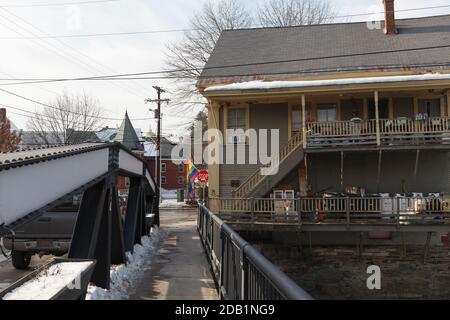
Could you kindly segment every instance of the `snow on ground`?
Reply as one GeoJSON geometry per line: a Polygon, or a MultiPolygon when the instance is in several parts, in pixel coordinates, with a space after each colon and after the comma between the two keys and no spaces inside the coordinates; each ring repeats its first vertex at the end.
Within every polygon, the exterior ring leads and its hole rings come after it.
{"type": "Polygon", "coordinates": [[[157,253],[157,249],[161,240],[163,235],[158,228],[154,228],[151,233],[151,237],[142,237],[142,245],[135,245],[133,253],[127,252],[127,264],[125,265],[115,266],[111,268],[111,286],[109,291],[98,287],[92,286],[88,286],[88,292],[86,296],[86,300],[128,300],[129,298],[134,292],[136,286],[145,271],[150,269],[153,256],[157,253]]]}
{"type": "Polygon", "coordinates": [[[17,288],[3,297],[3,300],[49,300],[68,285],[75,283],[76,278],[85,270],[91,266],[93,262],[65,262],[52,265],[47,269],[41,272],[34,278],[28,281],[21,286],[17,288]]]}
{"type": "Polygon", "coordinates": [[[163,200],[161,204],[160,205],[160,209],[178,209],[183,208],[184,205],[185,207],[185,203],[183,202],[177,202],[177,200],[163,200]]]}

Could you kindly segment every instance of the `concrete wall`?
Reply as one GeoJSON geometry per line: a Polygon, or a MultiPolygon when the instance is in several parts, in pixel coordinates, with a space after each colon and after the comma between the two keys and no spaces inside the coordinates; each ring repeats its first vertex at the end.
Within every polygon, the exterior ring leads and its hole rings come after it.
{"type": "MultiPolygon", "coordinates": [[[[282,104],[275,104],[253,105],[250,106],[250,128],[257,129],[280,129],[280,147],[284,145],[288,140],[288,130],[287,126],[288,122],[288,106],[287,102],[282,104]]],[[[220,165],[220,197],[232,197],[232,191],[231,182],[234,180],[238,180],[242,182],[251,174],[260,167],[260,165],[240,164],[236,164],[232,165],[228,164],[220,165]]],[[[222,132],[225,133],[223,120],[224,116],[224,111],[221,107],[220,116],[220,127],[222,132]]],[[[246,146],[246,159],[248,164],[248,146],[246,146]]],[[[226,160],[226,148],[224,145],[223,156],[226,160]]],[[[235,164],[237,159],[236,152],[235,153],[235,164]]]]}
{"type": "Polygon", "coordinates": [[[422,150],[420,154],[416,181],[414,177],[414,173],[416,157],[416,151],[384,151],[382,155],[380,183],[377,185],[378,160],[379,152],[344,152],[343,180],[341,180],[341,156],[340,152],[308,154],[308,172],[309,182],[314,192],[330,188],[330,191],[341,192],[347,186],[354,186],[365,187],[368,192],[398,193],[405,192],[437,192],[450,193],[450,169],[449,165],[450,155],[447,151],[440,151],[422,150]]]}

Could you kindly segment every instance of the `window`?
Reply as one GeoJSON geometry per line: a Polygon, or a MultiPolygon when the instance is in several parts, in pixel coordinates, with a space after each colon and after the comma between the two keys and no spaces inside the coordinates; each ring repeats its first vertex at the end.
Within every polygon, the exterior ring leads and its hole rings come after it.
{"type": "Polygon", "coordinates": [[[166,173],[167,167],[166,163],[161,163],[161,171],[162,173],[166,173]]]}
{"type": "Polygon", "coordinates": [[[181,175],[182,174],[185,172],[185,165],[183,164],[179,164],[178,167],[178,171],[181,175]]]}
{"type": "Polygon", "coordinates": [[[426,115],[428,118],[433,117],[440,117],[440,99],[429,99],[425,100],[419,100],[419,114],[426,115]]]}
{"type": "Polygon", "coordinates": [[[245,138],[246,124],[246,120],[247,112],[246,108],[229,108],[227,111],[227,144],[244,144],[246,140],[245,138]],[[237,129],[241,132],[236,132],[237,129]]]}
{"type": "Polygon", "coordinates": [[[294,105],[296,106],[292,106],[292,131],[297,132],[301,130],[302,124],[302,119],[300,107],[299,105],[294,105]]]}
{"type": "Polygon", "coordinates": [[[184,182],[185,180],[183,176],[179,176],[178,179],[178,184],[183,185],[184,185],[184,182]]]}
{"type": "Polygon", "coordinates": [[[337,120],[337,115],[336,106],[334,105],[319,105],[317,110],[318,122],[332,122],[337,120]]]}
{"type": "Polygon", "coordinates": [[[166,184],[166,178],[167,177],[163,176],[161,178],[161,184],[164,185],[166,184]]]}

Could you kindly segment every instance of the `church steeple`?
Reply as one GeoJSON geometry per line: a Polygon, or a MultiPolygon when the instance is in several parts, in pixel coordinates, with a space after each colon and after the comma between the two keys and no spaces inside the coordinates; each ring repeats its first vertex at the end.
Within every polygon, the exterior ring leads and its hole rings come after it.
{"type": "Polygon", "coordinates": [[[131,150],[135,150],[142,151],[143,149],[143,145],[142,145],[130,120],[128,114],[128,112],[126,111],[124,119],[118,131],[116,136],[115,141],[121,143],[131,150]]]}

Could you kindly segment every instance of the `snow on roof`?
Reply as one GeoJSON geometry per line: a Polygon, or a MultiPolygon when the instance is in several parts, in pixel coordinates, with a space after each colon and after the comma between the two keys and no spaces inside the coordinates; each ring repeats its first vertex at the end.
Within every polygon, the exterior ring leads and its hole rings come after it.
{"type": "Polygon", "coordinates": [[[305,88],[308,87],[333,86],[359,84],[390,83],[399,82],[418,81],[441,80],[450,80],[450,74],[423,74],[421,75],[393,76],[375,77],[353,78],[348,78],[328,80],[318,80],[296,81],[254,81],[244,82],[206,88],[204,92],[229,91],[263,90],[278,89],[305,88]]]}
{"type": "MultiPolygon", "coordinates": [[[[99,139],[104,142],[113,142],[117,134],[118,130],[117,128],[105,128],[95,133],[98,138],[99,139]]],[[[139,140],[142,141],[143,139],[143,134],[141,129],[137,128],[136,130],[135,128],[136,136],[137,134],[139,140]]]]}

